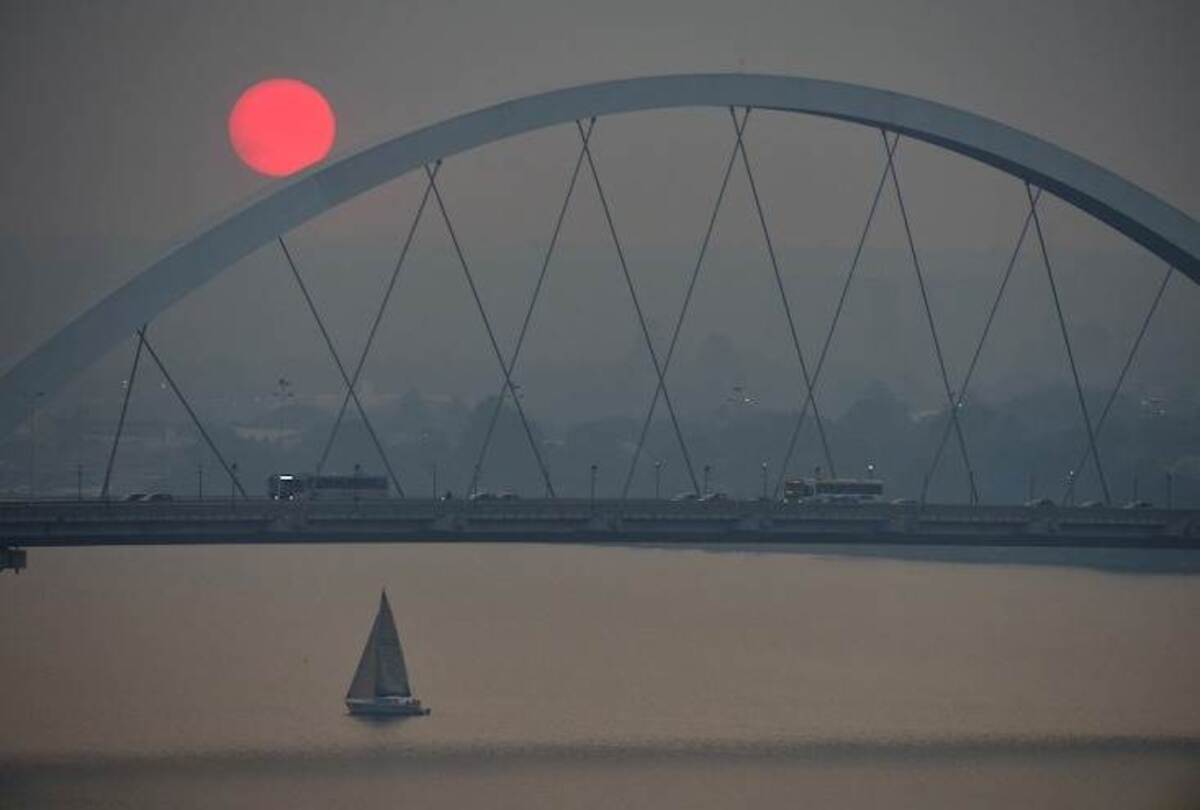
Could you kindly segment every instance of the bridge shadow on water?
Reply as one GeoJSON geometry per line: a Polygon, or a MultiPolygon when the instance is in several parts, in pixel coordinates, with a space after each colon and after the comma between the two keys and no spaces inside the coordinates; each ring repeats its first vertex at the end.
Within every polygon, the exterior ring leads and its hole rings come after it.
{"type": "Polygon", "coordinates": [[[717,554],[794,554],[827,557],[887,559],[901,561],[978,565],[1052,566],[1091,569],[1115,574],[1200,575],[1200,549],[1161,549],[986,546],[974,547],[931,545],[820,544],[740,544],[672,543],[667,544],[634,544],[639,548],[699,551],[717,554]]]}
{"type": "Polygon", "coordinates": [[[806,806],[845,807],[975,807],[982,796],[995,800],[988,806],[1191,807],[1200,790],[1200,779],[1194,767],[1200,744],[1194,737],[1130,737],[1034,738],[982,737],[886,740],[646,741],[579,742],[562,744],[371,745],[342,749],[188,752],[141,756],[102,756],[0,764],[0,806],[125,807],[179,807],[241,806],[275,810],[346,805],[445,808],[472,806],[582,808],[624,806],[718,807],[741,806],[806,806]]]}
{"type": "Polygon", "coordinates": [[[17,757],[0,761],[8,777],[32,779],[105,774],[112,776],[123,772],[291,769],[300,766],[310,771],[328,768],[340,771],[357,766],[422,767],[454,764],[475,765],[529,762],[635,762],[644,764],[658,760],[835,762],[862,760],[885,761],[931,761],[1128,756],[1200,756],[1200,737],[1185,735],[1070,735],[1052,736],[987,734],[962,736],[763,739],[759,740],[681,739],[462,742],[456,743],[406,742],[397,738],[358,746],[233,750],[100,753],[17,757]]]}

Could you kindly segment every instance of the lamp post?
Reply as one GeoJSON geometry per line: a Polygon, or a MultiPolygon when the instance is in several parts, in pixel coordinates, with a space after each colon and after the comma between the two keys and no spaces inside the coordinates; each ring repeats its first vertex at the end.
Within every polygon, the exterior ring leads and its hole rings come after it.
{"type": "Polygon", "coordinates": [[[1173,476],[1171,470],[1167,470],[1165,474],[1165,501],[1167,509],[1173,509],[1173,476]]]}
{"type": "Polygon", "coordinates": [[[661,476],[662,460],[657,460],[654,465],[655,471],[655,499],[657,500],[661,499],[661,476]]]}
{"type": "Polygon", "coordinates": [[[235,504],[236,486],[238,465],[236,461],[230,465],[231,474],[230,477],[230,504],[232,510],[235,504]]]}
{"type": "Polygon", "coordinates": [[[703,486],[702,497],[706,497],[708,495],[709,485],[709,478],[711,470],[711,465],[707,464],[703,468],[703,486]]]}
{"type": "Polygon", "coordinates": [[[767,490],[768,486],[767,480],[768,466],[767,460],[763,460],[761,464],[761,484],[762,490],[761,499],[765,502],[768,498],[767,490]]]}
{"type": "Polygon", "coordinates": [[[1075,502],[1075,483],[1076,471],[1072,469],[1068,471],[1066,496],[1065,500],[1066,504],[1073,506],[1075,502]]]}
{"type": "Polygon", "coordinates": [[[438,496],[437,473],[438,473],[437,462],[433,461],[431,465],[432,493],[432,498],[436,501],[438,496]]]}
{"type": "Polygon", "coordinates": [[[867,473],[869,479],[874,479],[876,467],[873,462],[868,462],[866,466],[867,473]]]}
{"type": "Polygon", "coordinates": [[[590,494],[589,498],[591,506],[594,509],[596,490],[596,481],[598,468],[597,464],[594,463],[590,465],[590,494]]]}
{"type": "Polygon", "coordinates": [[[197,463],[197,500],[203,500],[203,463],[197,463]]]}
{"type": "Polygon", "coordinates": [[[77,463],[77,467],[76,471],[77,475],[77,500],[82,501],[83,499],[82,488],[83,468],[82,463],[77,463]]]}
{"type": "Polygon", "coordinates": [[[37,489],[37,461],[38,439],[38,426],[40,410],[40,402],[45,393],[39,391],[32,395],[31,453],[30,460],[30,499],[36,498],[37,489]]]}

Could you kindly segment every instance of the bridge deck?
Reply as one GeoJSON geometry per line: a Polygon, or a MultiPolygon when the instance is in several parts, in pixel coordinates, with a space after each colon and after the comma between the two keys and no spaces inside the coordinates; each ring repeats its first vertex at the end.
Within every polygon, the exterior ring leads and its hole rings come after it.
{"type": "Polygon", "coordinates": [[[87,501],[0,502],[0,546],[18,547],[248,543],[479,542],[615,542],[876,544],[1200,548],[1200,510],[893,504],[786,504],[759,501],[675,502],[648,500],[590,500],[437,501],[429,499],[287,502],[260,499],[212,499],[146,503],[87,501]]]}

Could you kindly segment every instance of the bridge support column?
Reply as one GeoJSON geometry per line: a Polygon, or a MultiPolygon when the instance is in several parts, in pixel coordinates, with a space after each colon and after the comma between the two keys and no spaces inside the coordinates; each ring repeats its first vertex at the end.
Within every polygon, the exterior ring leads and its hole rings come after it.
{"type": "Polygon", "coordinates": [[[13,547],[0,547],[0,572],[11,569],[15,573],[19,573],[22,569],[26,568],[26,562],[27,558],[25,550],[13,547]]]}

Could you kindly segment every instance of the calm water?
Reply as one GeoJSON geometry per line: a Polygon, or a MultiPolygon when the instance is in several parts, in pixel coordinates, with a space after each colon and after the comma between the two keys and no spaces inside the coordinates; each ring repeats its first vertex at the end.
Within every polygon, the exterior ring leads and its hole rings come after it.
{"type": "Polygon", "coordinates": [[[756,553],[610,547],[432,545],[400,546],[33,550],[28,572],[0,579],[0,806],[305,808],[330,806],[529,807],[687,806],[956,807],[1200,807],[1200,559],[1183,559],[1182,573],[1144,573],[1144,566],[1093,556],[1093,567],[1019,563],[1010,554],[988,563],[776,552],[756,553]],[[341,703],[383,587],[388,588],[416,691],[435,713],[427,718],[379,723],[348,718],[341,703]]]}

